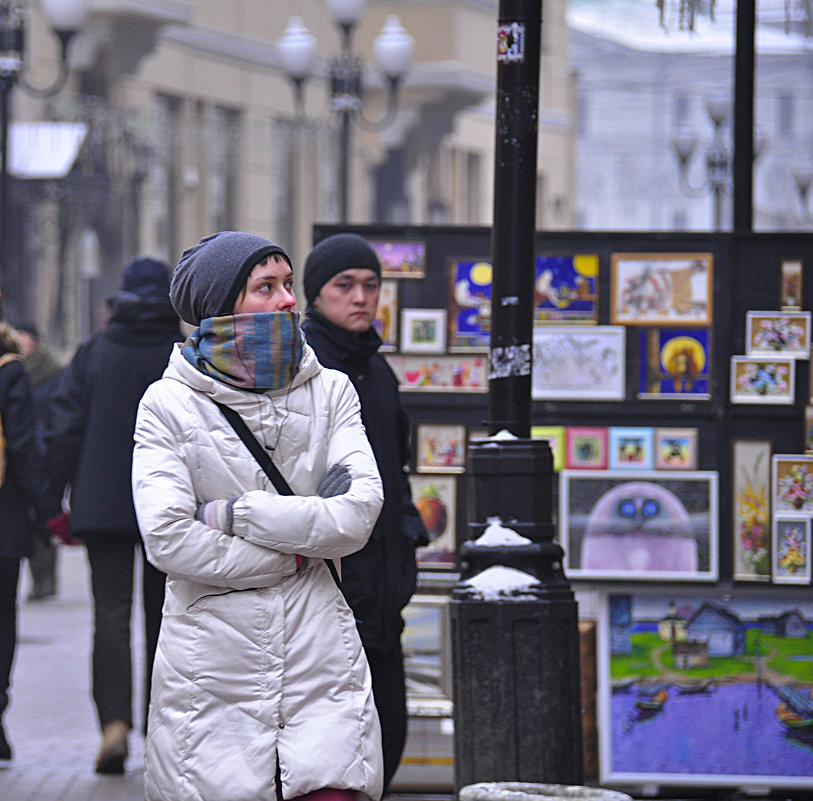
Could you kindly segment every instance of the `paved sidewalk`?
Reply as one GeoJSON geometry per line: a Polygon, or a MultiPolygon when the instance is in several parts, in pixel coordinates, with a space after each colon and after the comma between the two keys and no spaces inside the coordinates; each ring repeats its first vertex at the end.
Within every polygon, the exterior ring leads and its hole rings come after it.
{"type": "MultiPolygon", "coordinates": [[[[12,679],[10,706],[3,719],[15,758],[8,769],[0,770],[0,801],[143,801],[143,739],[140,733],[141,720],[136,719],[137,730],[130,735],[130,753],[124,776],[97,776],[94,771],[94,759],[101,739],[90,693],[90,665],[92,622],[88,568],[84,546],[61,546],[58,553],[59,591],[56,599],[34,602],[26,601],[30,585],[28,566],[24,562],[21,573],[18,630],[18,645],[12,679]]],[[[143,654],[142,620],[140,607],[134,603],[134,654],[143,654]]],[[[134,684],[137,693],[141,686],[141,672],[137,663],[134,684]]],[[[140,696],[135,695],[135,709],[137,716],[141,707],[140,696]]]]}

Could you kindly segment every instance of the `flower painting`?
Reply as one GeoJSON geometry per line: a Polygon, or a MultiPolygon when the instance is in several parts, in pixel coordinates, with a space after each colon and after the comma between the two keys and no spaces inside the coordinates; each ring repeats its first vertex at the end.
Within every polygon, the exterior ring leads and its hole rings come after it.
{"type": "Polygon", "coordinates": [[[773,456],[772,462],[773,472],[774,514],[779,515],[791,515],[810,516],[813,512],[813,456],[777,454],[773,456]]]}
{"type": "Polygon", "coordinates": [[[771,443],[767,440],[737,440],[733,447],[733,458],[734,474],[733,478],[734,502],[733,516],[734,538],[734,578],[738,580],[770,581],[770,512],[769,503],[771,452],[771,443]]]}
{"type": "Polygon", "coordinates": [[[810,580],[810,518],[777,518],[775,522],[774,541],[774,581],[778,583],[797,583],[808,584],[810,580]]]}
{"type": "Polygon", "coordinates": [[[765,358],[745,356],[731,356],[731,379],[730,390],[732,403],[771,404],[792,404],[794,400],[794,389],[795,371],[793,358],[765,358]]]}
{"type": "Polygon", "coordinates": [[[810,334],[811,312],[771,312],[749,311],[747,315],[746,332],[747,354],[751,356],[766,356],[779,355],[795,358],[808,359],[810,352],[810,334]]]}

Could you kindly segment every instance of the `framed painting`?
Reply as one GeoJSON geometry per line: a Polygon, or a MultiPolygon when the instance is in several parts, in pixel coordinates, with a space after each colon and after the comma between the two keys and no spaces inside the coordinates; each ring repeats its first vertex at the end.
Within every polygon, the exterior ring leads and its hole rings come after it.
{"type": "Polygon", "coordinates": [[[698,433],[696,428],[656,428],[654,432],[654,468],[661,470],[697,470],[697,451],[698,433]]]}
{"type": "Polygon", "coordinates": [[[652,470],[654,466],[654,429],[643,427],[609,427],[609,469],[625,469],[652,470]]]}
{"type": "Polygon", "coordinates": [[[802,290],[803,264],[801,260],[786,260],[781,263],[780,278],[780,307],[788,309],[796,309],[801,307],[802,290]]]}
{"type": "Polygon", "coordinates": [[[466,426],[461,424],[421,424],[417,426],[416,439],[416,468],[417,472],[456,473],[464,473],[466,453],[466,426]]]}
{"type": "Polygon", "coordinates": [[[806,453],[813,452],[813,405],[809,405],[805,407],[803,439],[804,443],[804,449],[806,453]]]}
{"type": "Polygon", "coordinates": [[[387,352],[396,351],[398,342],[398,285],[396,281],[391,279],[386,279],[381,282],[378,306],[373,326],[382,341],[381,351],[387,352]]]}
{"type": "Polygon", "coordinates": [[[449,347],[450,351],[487,351],[490,343],[492,264],[488,261],[482,260],[452,261],[449,266],[451,289],[449,307],[450,322],[449,347]]]}
{"type": "Polygon", "coordinates": [[[733,541],[733,579],[743,581],[771,581],[771,519],[770,508],[771,486],[771,458],[772,444],[770,440],[740,439],[732,443],[732,482],[733,498],[732,509],[733,541]]]}
{"type": "Polygon", "coordinates": [[[387,359],[399,380],[401,391],[486,392],[488,387],[487,371],[487,356],[468,355],[464,354],[428,356],[393,354],[387,354],[387,359]]]}
{"type": "Polygon", "coordinates": [[[375,251],[381,264],[382,272],[382,278],[424,278],[426,269],[426,244],[422,241],[396,241],[371,239],[367,241],[375,251]]]}
{"type": "Polygon", "coordinates": [[[810,359],[811,313],[806,311],[785,311],[781,312],[759,311],[748,311],[746,315],[746,355],[754,357],[764,356],[768,357],[781,356],[791,358],[810,359]]]}
{"type": "Polygon", "coordinates": [[[402,637],[407,697],[411,700],[425,700],[436,699],[451,702],[452,690],[451,647],[449,616],[449,595],[415,594],[402,612],[405,624],[402,637]]]}
{"type": "Polygon", "coordinates": [[[774,454],[772,458],[772,507],[774,516],[813,516],[813,455],[774,454]]]}
{"type": "Polygon", "coordinates": [[[446,309],[402,309],[401,316],[401,351],[405,353],[444,353],[446,348],[446,309]]]}
{"type": "Polygon", "coordinates": [[[773,544],[772,553],[773,579],[774,583],[809,585],[811,579],[810,556],[811,518],[786,517],[778,516],[773,519],[773,544]]]}
{"type": "Polygon", "coordinates": [[[710,326],[712,322],[713,300],[713,257],[711,253],[616,253],[611,255],[611,275],[610,322],[615,324],[664,326],[669,325],[698,326],[710,326]]]}
{"type": "Polygon", "coordinates": [[[663,472],[655,471],[586,471],[565,469],[560,475],[559,536],[565,555],[566,573],[572,578],[642,580],[673,579],[687,581],[715,581],[718,575],[718,473],[710,471],[663,472]]]}
{"type": "Polygon", "coordinates": [[[539,400],[557,399],[578,400],[623,400],[625,396],[625,330],[623,326],[568,327],[564,326],[534,326],[533,336],[532,398],[539,400]]]}
{"type": "Polygon", "coordinates": [[[711,396],[711,368],[710,331],[705,329],[659,328],[646,328],[640,332],[640,360],[639,399],[685,399],[708,400],[711,396]]]}
{"type": "Polygon", "coordinates": [[[429,544],[415,550],[419,568],[439,568],[452,570],[456,567],[457,544],[457,523],[456,519],[457,499],[457,476],[431,475],[409,475],[413,501],[426,528],[429,538],[429,544]]]}
{"type": "Polygon", "coordinates": [[[571,426],[566,428],[565,435],[566,450],[565,455],[565,467],[572,469],[606,469],[608,462],[608,431],[606,427],[571,426]]]}
{"type": "Polygon", "coordinates": [[[786,357],[765,357],[731,356],[730,395],[731,402],[735,404],[785,404],[790,405],[794,404],[795,370],[794,359],[786,357]]]}
{"type": "Polygon", "coordinates": [[[562,426],[532,426],[531,431],[531,438],[547,440],[552,453],[554,471],[559,472],[564,468],[565,464],[566,438],[566,429],[562,426]]]}
{"type": "Polygon", "coordinates": [[[651,785],[697,787],[763,788],[766,797],[773,788],[796,788],[809,791],[813,767],[809,730],[802,721],[809,719],[811,700],[806,690],[813,681],[810,647],[813,599],[789,588],[733,588],[725,590],[696,588],[641,588],[641,592],[618,590],[602,594],[598,639],[600,781],[604,785],[651,785]]]}
{"type": "Polygon", "coordinates": [[[559,324],[588,323],[596,323],[598,319],[598,297],[599,257],[595,254],[568,255],[539,255],[535,261],[534,307],[534,323],[555,323],[559,324]]]}

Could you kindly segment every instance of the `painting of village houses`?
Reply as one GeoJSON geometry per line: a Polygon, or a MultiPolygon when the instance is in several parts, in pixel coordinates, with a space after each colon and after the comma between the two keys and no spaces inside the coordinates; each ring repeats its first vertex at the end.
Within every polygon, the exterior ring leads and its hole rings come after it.
{"type": "Polygon", "coordinates": [[[638,783],[669,785],[716,786],[809,787],[813,771],[813,602],[809,595],[772,593],[770,597],[741,591],[693,592],[687,589],[668,595],[656,590],[632,593],[606,593],[600,645],[600,732],[602,781],[620,786],[638,783]]]}

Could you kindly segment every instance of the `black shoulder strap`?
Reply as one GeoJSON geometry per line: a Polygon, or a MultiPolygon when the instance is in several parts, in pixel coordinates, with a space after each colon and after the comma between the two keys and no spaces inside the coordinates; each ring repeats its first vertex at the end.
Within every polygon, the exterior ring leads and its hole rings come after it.
{"type": "Polygon", "coordinates": [[[283,476],[273,462],[270,456],[250,430],[240,414],[230,407],[217,401],[213,401],[218,407],[224,416],[265,472],[280,495],[293,495],[294,493],[283,476]]]}
{"type": "MultiPolygon", "coordinates": [[[[270,456],[250,430],[240,414],[230,407],[217,401],[213,401],[264,471],[280,495],[294,495],[293,491],[274,463],[270,456]]],[[[343,592],[342,584],[333,560],[325,559],[328,568],[339,590],[343,592]]]]}

